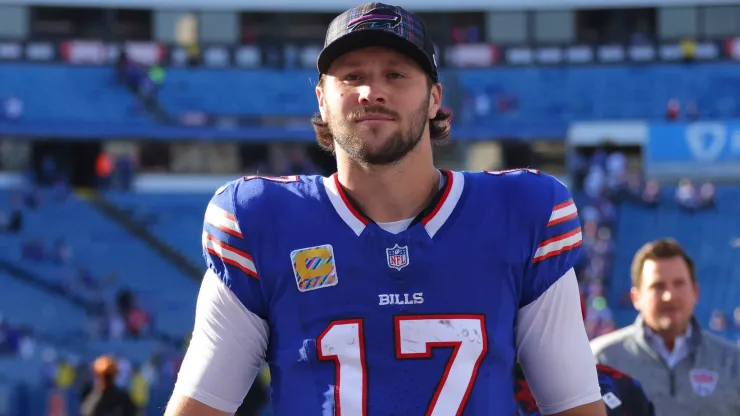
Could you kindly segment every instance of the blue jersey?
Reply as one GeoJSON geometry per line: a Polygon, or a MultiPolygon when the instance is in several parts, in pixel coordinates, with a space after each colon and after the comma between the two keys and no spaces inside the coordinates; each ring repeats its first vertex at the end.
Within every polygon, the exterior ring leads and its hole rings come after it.
{"type": "Polygon", "coordinates": [[[444,185],[433,202],[406,230],[396,234],[386,231],[355,208],[334,175],[330,177],[302,176],[276,178],[246,177],[220,187],[208,206],[203,235],[206,263],[248,310],[265,320],[270,327],[267,357],[272,377],[272,400],[276,415],[473,415],[514,414],[515,323],[519,309],[534,301],[575,264],[581,241],[580,221],[567,188],[554,178],[533,170],[468,173],[443,171],[444,185]]]}

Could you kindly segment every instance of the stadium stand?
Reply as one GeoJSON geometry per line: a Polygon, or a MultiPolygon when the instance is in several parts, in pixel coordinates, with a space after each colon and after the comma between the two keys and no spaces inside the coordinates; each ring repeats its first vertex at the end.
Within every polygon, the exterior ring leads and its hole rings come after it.
{"type": "Polygon", "coordinates": [[[105,195],[106,199],[128,212],[133,219],[146,225],[154,235],[167,237],[163,240],[177,250],[200,269],[204,261],[200,241],[204,211],[212,194],[189,193],[185,194],[170,193],[164,194],[145,193],[137,194],[111,191],[105,195]]]}
{"type": "MultiPolygon", "coordinates": [[[[609,293],[611,294],[610,305],[624,304],[623,297],[631,286],[629,269],[635,251],[647,241],[668,236],[676,238],[695,259],[697,266],[697,275],[701,290],[701,297],[695,314],[702,325],[708,326],[713,313],[716,309],[731,317],[734,309],[740,305],[740,260],[732,243],[733,239],[737,239],[740,228],[740,217],[737,213],[740,202],[740,189],[736,186],[717,186],[716,207],[710,210],[688,213],[674,203],[675,188],[667,187],[662,192],[660,206],[655,209],[633,204],[622,204],[617,230],[618,241],[609,293]]],[[[636,312],[628,305],[614,315],[617,325],[622,326],[634,320],[636,312]]],[[[724,335],[736,339],[740,333],[730,327],[724,335]]]]}
{"type": "MultiPolygon", "coordinates": [[[[539,123],[608,119],[664,119],[666,102],[672,99],[695,102],[702,118],[718,118],[736,116],[740,110],[735,92],[740,86],[740,76],[735,65],[730,63],[709,63],[695,66],[682,64],[620,65],[605,67],[555,68],[446,70],[443,76],[457,79],[461,86],[460,94],[471,99],[483,93],[493,99],[503,95],[516,97],[519,106],[515,113],[503,113],[493,110],[474,117],[462,117],[461,121],[473,124],[492,124],[513,119],[535,120],[539,123]]],[[[312,88],[317,80],[314,70],[292,70],[188,69],[174,68],[167,71],[167,77],[159,94],[160,103],[174,117],[193,111],[216,115],[261,118],[279,116],[308,116],[315,112],[315,95],[312,88]]],[[[145,111],[139,111],[136,97],[125,87],[116,84],[114,70],[109,67],[74,67],[51,64],[40,65],[16,63],[0,66],[0,76],[9,81],[0,85],[0,97],[14,94],[25,100],[26,122],[145,123],[156,124],[145,111]],[[44,92],[54,89],[55,95],[48,95],[44,92]]]]}
{"type": "Polygon", "coordinates": [[[0,97],[15,95],[24,101],[24,120],[30,123],[128,123],[149,123],[150,120],[145,112],[136,112],[137,98],[123,86],[117,85],[114,73],[110,68],[88,67],[78,67],[66,65],[48,64],[43,65],[22,63],[0,64],[0,97]]]}

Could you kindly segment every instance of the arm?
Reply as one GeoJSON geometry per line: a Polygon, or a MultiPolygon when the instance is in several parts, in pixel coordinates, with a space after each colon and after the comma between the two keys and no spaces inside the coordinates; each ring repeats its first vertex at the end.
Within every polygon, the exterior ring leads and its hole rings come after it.
{"type": "Polygon", "coordinates": [[[208,266],[198,297],[193,335],[178,376],[173,395],[164,413],[168,416],[212,416],[231,415],[238,409],[257,375],[265,357],[269,332],[259,276],[243,234],[234,208],[231,185],[218,191],[207,208],[203,234],[204,256],[208,266]]]}
{"type": "Polygon", "coordinates": [[[579,287],[573,267],[578,258],[582,239],[580,225],[575,206],[567,189],[554,178],[544,175],[533,186],[532,192],[546,197],[530,204],[531,216],[535,221],[530,259],[526,266],[516,330],[517,356],[542,414],[568,416],[605,416],[605,407],[602,401],[595,364],[586,333],[581,312],[579,287]]]}
{"type": "Polygon", "coordinates": [[[204,277],[197,303],[195,330],[179,373],[173,395],[167,407],[166,416],[211,416],[232,415],[241,404],[260,370],[267,344],[268,334],[268,327],[266,322],[246,309],[229,289],[209,270],[204,277]]]}
{"type": "Polygon", "coordinates": [[[517,354],[530,387],[539,407],[544,415],[575,416],[599,416],[606,415],[597,378],[595,361],[591,353],[582,319],[577,281],[574,271],[571,269],[534,302],[520,309],[517,324],[517,354]]]}

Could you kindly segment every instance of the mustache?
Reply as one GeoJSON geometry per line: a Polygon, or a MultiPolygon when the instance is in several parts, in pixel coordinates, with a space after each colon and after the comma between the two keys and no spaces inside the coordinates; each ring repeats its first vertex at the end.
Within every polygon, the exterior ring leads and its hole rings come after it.
{"type": "Polygon", "coordinates": [[[380,105],[365,105],[356,110],[349,115],[349,119],[352,121],[356,121],[365,116],[372,114],[377,114],[387,116],[395,119],[399,119],[400,117],[397,113],[387,108],[380,105]]]}

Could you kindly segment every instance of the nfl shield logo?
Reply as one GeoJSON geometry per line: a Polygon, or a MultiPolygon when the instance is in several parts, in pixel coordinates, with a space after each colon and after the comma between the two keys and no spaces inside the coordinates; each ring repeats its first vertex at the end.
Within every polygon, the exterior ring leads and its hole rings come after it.
{"type": "Polygon", "coordinates": [[[693,389],[696,394],[702,397],[706,397],[714,392],[717,383],[718,373],[704,369],[692,369],[689,373],[690,381],[693,389]]]}
{"type": "Polygon", "coordinates": [[[386,249],[387,261],[388,266],[395,269],[399,271],[403,268],[407,266],[409,262],[408,250],[408,246],[401,247],[397,244],[392,248],[386,249]]]}

